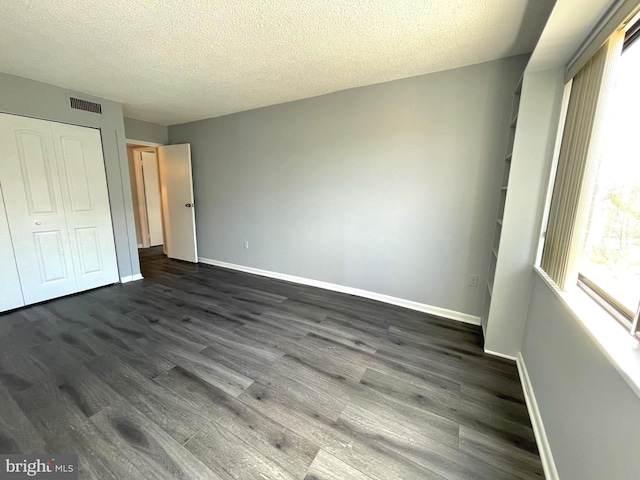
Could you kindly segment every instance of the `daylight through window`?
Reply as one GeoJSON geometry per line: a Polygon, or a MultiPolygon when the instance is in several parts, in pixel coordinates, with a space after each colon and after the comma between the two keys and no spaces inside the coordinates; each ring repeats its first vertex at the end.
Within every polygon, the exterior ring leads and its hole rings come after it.
{"type": "Polygon", "coordinates": [[[602,132],[604,144],[599,164],[595,189],[589,212],[588,228],[579,268],[581,285],[591,294],[605,301],[616,316],[630,328],[640,304],[640,124],[638,117],[640,106],[640,41],[627,43],[617,66],[615,85],[607,110],[607,118],[602,132]]]}

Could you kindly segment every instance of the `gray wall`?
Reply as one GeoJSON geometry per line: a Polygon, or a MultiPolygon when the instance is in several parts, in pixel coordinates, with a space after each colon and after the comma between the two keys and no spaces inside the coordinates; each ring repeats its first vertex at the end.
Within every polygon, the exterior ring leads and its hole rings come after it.
{"type": "Polygon", "coordinates": [[[191,142],[192,148],[199,253],[202,257],[359,288],[474,315],[480,315],[483,289],[466,286],[468,274],[480,274],[480,286],[485,282],[513,91],[526,63],[526,55],[448,71],[371,86],[197,122],[169,127],[170,143],[191,142]],[[242,247],[245,240],[251,242],[248,251],[242,247]]]}
{"type": "Polygon", "coordinates": [[[124,126],[127,139],[143,141],[154,143],[163,144],[163,145],[168,143],[168,127],[152,123],[124,117],[124,126]]]}
{"type": "Polygon", "coordinates": [[[640,399],[611,364],[563,303],[539,276],[535,274],[522,352],[543,421],[559,476],[563,480],[622,480],[640,478],[640,463],[637,458],[640,445],[640,399]]]}
{"type": "Polygon", "coordinates": [[[119,271],[122,277],[140,273],[132,206],[122,109],[120,104],[60,88],[50,85],[22,78],[0,73],[0,112],[20,115],[78,125],[99,128],[101,132],[109,196],[110,201],[119,271]],[[102,103],[102,115],[71,109],[69,105],[69,95],[92,101],[102,103]]]}

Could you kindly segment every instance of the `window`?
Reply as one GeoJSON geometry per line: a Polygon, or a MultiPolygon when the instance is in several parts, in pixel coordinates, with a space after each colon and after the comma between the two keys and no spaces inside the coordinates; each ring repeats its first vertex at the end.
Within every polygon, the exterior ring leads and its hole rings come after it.
{"type": "MultiPolygon", "coordinates": [[[[603,299],[605,307],[630,329],[640,302],[640,125],[637,120],[637,115],[640,110],[640,41],[627,41],[616,67],[615,84],[610,96],[606,119],[602,129],[603,143],[594,191],[589,210],[588,226],[579,267],[579,284],[598,300],[603,299]]],[[[634,33],[638,30],[630,29],[626,38],[638,38],[634,33]]]]}
{"type": "Polygon", "coordinates": [[[640,108],[640,40],[640,21],[625,31],[617,30],[574,77],[550,209],[541,266],[563,290],[578,284],[636,336],[639,332],[640,298],[640,124],[637,119],[640,108]]]}

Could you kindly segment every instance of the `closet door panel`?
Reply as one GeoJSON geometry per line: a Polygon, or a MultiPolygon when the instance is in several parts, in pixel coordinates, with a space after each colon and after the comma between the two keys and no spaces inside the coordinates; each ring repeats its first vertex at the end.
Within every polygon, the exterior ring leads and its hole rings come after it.
{"type": "Polygon", "coordinates": [[[28,207],[30,214],[55,214],[58,206],[56,200],[52,181],[50,159],[47,153],[47,139],[46,135],[38,132],[21,130],[15,132],[18,151],[18,158],[28,207]]]}
{"type": "Polygon", "coordinates": [[[89,274],[98,273],[104,270],[102,262],[101,246],[98,229],[94,227],[88,227],[84,228],[75,228],[75,238],[78,249],[78,256],[81,274],[85,276],[89,274]]]}
{"type": "Polygon", "coordinates": [[[45,285],[57,282],[66,278],[68,273],[66,266],[64,249],[61,231],[44,231],[42,232],[34,232],[33,236],[35,248],[35,255],[41,268],[41,275],[43,284],[45,285]]]}
{"type": "Polygon", "coordinates": [[[77,290],[70,245],[50,122],[0,113],[0,181],[2,185],[7,217],[25,305],[73,293],[77,290]]]}
{"type": "Polygon", "coordinates": [[[119,280],[110,210],[100,132],[94,129],[63,124],[53,123],[52,128],[61,183],[63,202],[70,234],[70,239],[73,262],[79,291],[114,283],[119,280]]]}
{"type": "MultiPolygon", "coordinates": [[[[87,169],[87,155],[86,155],[83,142],[79,139],[71,136],[66,135],[59,138],[61,145],[61,151],[60,160],[62,164],[64,177],[66,180],[69,193],[69,199],[70,213],[83,212],[91,212],[93,209],[91,203],[90,186],[87,169]]],[[[54,132],[58,131],[59,127],[55,127],[54,132]]],[[[103,153],[100,151],[100,158],[103,153]]]]}
{"type": "Polygon", "coordinates": [[[24,302],[16,263],[3,199],[2,190],[0,187],[0,312],[24,306],[24,302]]]}

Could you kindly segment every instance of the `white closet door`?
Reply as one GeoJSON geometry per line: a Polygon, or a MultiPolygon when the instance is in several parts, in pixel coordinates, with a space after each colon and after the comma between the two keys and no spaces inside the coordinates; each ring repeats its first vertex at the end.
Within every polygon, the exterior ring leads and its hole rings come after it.
{"type": "Polygon", "coordinates": [[[160,194],[160,187],[158,169],[158,164],[155,152],[141,152],[141,156],[145,197],[149,234],[150,246],[163,245],[163,237],[162,216],[160,194]]]}
{"type": "Polygon", "coordinates": [[[63,201],[78,291],[85,290],[117,282],[119,280],[105,170],[100,132],[94,129],[58,123],[51,123],[57,159],[63,201]]]}
{"type": "Polygon", "coordinates": [[[0,181],[2,185],[7,215],[25,303],[29,304],[73,293],[77,290],[67,226],[56,162],[50,122],[0,113],[0,181]]]}
{"type": "Polygon", "coordinates": [[[0,187],[0,312],[24,306],[24,302],[16,263],[7,219],[4,204],[1,186],[0,187]]]}

